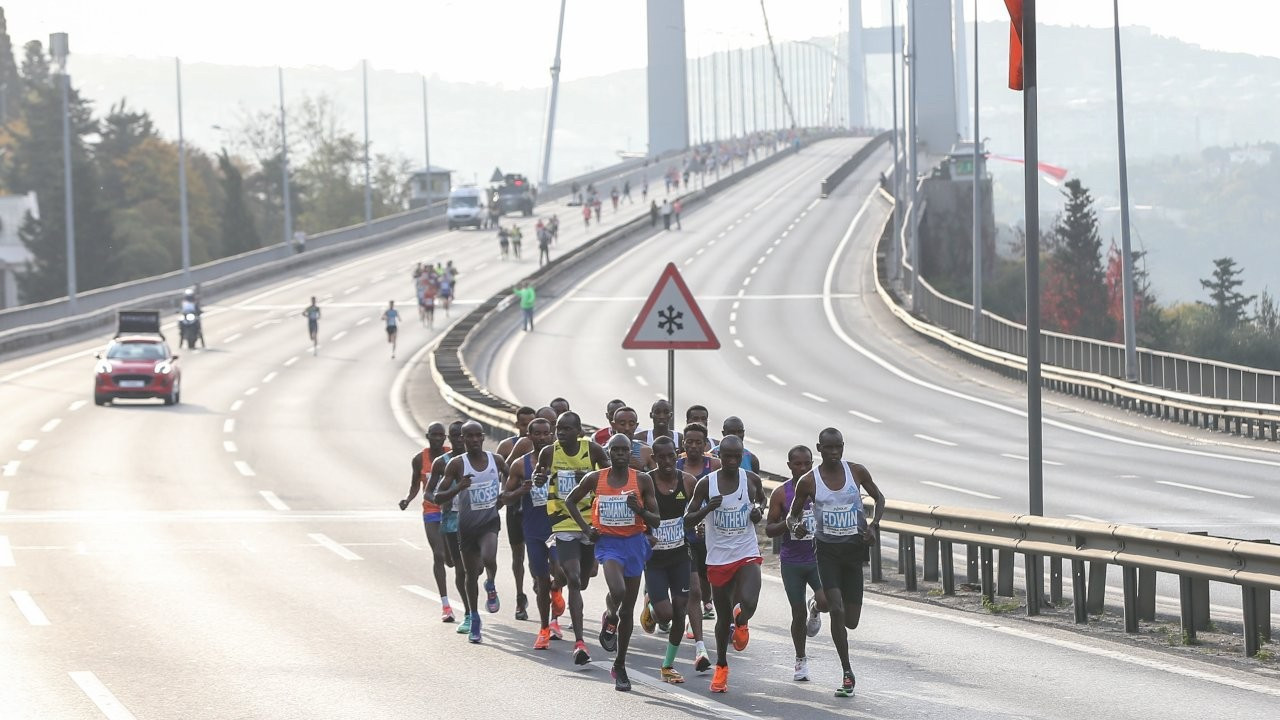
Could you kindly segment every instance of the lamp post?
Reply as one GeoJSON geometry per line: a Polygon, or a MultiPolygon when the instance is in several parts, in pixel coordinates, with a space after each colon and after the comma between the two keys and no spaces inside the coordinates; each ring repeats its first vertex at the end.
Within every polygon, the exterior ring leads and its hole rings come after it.
{"type": "Polygon", "coordinates": [[[426,198],[426,204],[429,208],[433,199],[433,187],[430,160],[429,133],[428,96],[427,79],[424,74],[422,81],[423,120],[424,140],[424,155],[426,179],[426,186],[425,190],[426,198]]]}
{"type": "Polygon", "coordinates": [[[69,111],[69,94],[70,78],[66,66],[69,50],[69,41],[67,33],[52,33],[50,37],[49,47],[54,64],[55,74],[60,76],[63,137],[65,227],[67,286],[68,307],[70,312],[74,313],[77,307],[77,279],[74,224],[70,118],[69,111]]]}
{"type": "Polygon", "coordinates": [[[283,75],[282,68],[278,68],[278,79],[280,110],[281,162],[283,206],[283,239],[286,246],[292,241],[293,231],[293,220],[291,210],[291,194],[289,174],[286,114],[284,98],[283,75]]]}
{"type": "Polygon", "coordinates": [[[175,66],[177,89],[178,131],[179,169],[181,244],[181,258],[184,283],[190,284],[190,242],[188,212],[188,198],[182,101],[181,60],[175,57],[175,66]]]}
{"type": "Polygon", "coordinates": [[[362,60],[363,111],[364,121],[364,139],[363,156],[365,183],[364,193],[365,221],[366,230],[370,227],[372,220],[372,208],[371,175],[369,151],[369,126],[368,93],[367,60],[362,60]]]}

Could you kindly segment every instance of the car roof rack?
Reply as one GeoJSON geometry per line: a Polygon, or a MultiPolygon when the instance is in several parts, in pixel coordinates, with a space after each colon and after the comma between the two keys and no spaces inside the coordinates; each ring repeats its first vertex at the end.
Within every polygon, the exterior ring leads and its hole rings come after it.
{"type": "Polygon", "coordinates": [[[127,310],[117,312],[117,329],[115,338],[128,334],[157,334],[161,339],[166,339],[160,329],[160,310],[127,310]]]}

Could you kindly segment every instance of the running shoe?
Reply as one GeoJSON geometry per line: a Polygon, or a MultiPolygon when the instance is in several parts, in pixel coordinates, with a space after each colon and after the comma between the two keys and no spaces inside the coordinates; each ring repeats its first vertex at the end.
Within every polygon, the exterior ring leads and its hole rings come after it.
{"type": "Polygon", "coordinates": [[[457,627],[456,632],[458,634],[468,634],[470,630],[471,620],[471,615],[465,614],[462,621],[457,627]]]}
{"type": "Polygon", "coordinates": [[[691,623],[687,623],[686,626],[685,638],[691,640],[696,639],[692,628],[691,623]]]}
{"type": "Polygon", "coordinates": [[[669,633],[671,625],[669,621],[664,622],[659,622],[656,626],[658,631],[664,634],[669,633]]]}
{"type": "Polygon", "coordinates": [[[561,628],[557,620],[554,619],[549,622],[548,629],[550,631],[551,639],[558,640],[563,640],[563,636],[561,628]]]}
{"type": "Polygon", "coordinates": [[[714,619],[715,615],[713,603],[709,602],[703,602],[703,619],[714,619]]]}
{"type": "Polygon", "coordinates": [[[528,620],[527,605],[527,596],[521,592],[517,597],[517,608],[515,614],[515,619],[522,621],[528,620]]]}
{"type": "Polygon", "coordinates": [[[601,646],[605,651],[611,653],[616,652],[617,646],[617,618],[606,612],[602,617],[602,627],[598,638],[601,646]]]}
{"type": "Polygon", "coordinates": [[[533,645],[533,649],[538,650],[544,650],[549,649],[551,637],[549,628],[541,628],[533,645]]]}
{"type": "Polygon", "coordinates": [[[810,680],[808,666],[807,657],[797,657],[795,661],[795,666],[793,678],[794,681],[806,681],[810,680]]]}
{"type": "Polygon", "coordinates": [[[477,612],[472,618],[469,637],[469,641],[474,644],[478,644],[482,642],[481,631],[481,618],[477,612]]]}
{"type": "Polygon", "coordinates": [[[711,662],[705,648],[695,650],[695,661],[694,666],[696,671],[700,673],[706,672],[711,666],[711,662]]]}
{"type": "Polygon", "coordinates": [[[491,614],[499,612],[500,604],[494,581],[486,581],[484,586],[487,593],[487,597],[486,610],[491,614]]]}
{"type": "Polygon", "coordinates": [[[611,676],[615,681],[615,691],[626,692],[631,691],[632,687],[625,668],[615,665],[611,670],[611,676]]]}
{"type": "Polygon", "coordinates": [[[642,611],[640,615],[640,623],[644,632],[650,634],[654,632],[656,628],[656,624],[653,615],[651,607],[648,600],[648,596],[646,592],[643,601],[642,611]]]}
{"type": "Polygon", "coordinates": [[[849,671],[844,671],[842,685],[835,690],[835,697],[849,697],[853,695],[854,688],[856,683],[856,679],[853,673],[849,671]]]}
{"type": "Polygon", "coordinates": [[[444,623],[455,623],[455,617],[450,607],[445,605],[442,609],[442,614],[441,621],[444,623]]]}
{"type": "Polygon", "coordinates": [[[590,662],[590,658],[585,646],[585,643],[581,641],[576,641],[573,656],[575,665],[585,665],[590,662]]]}
{"type": "Polygon", "coordinates": [[[732,643],[735,650],[740,651],[745,650],[749,642],[749,630],[746,624],[738,624],[737,619],[741,612],[741,605],[736,605],[734,609],[733,615],[735,622],[731,627],[732,637],[732,643]]]}
{"type": "Polygon", "coordinates": [[[811,638],[816,636],[819,632],[821,628],[821,615],[817,608],[815,598],[810,597],[807,604],[809,615],[806,625],[806,635],[811,638]]]}
{"type": "Polygon", "coordinates": [[[663,682],[671,684],[684,684],[684,679],[682,675],[672,667],[662,667],[660,670],[660,677],[663,682]]]}
{"type": "Polygon", "coordinates": [[[563,615],[566,609],[566,605],[562,589],[555,589],[551,591],[552,615],[557,618],[563,615]]]}
{"type": "Polygon", "coordinates": [[[726,666],[716,666],[710,686],[711,693],[726,693],[728,688],[728,680],[729,668],[726,666]]]}

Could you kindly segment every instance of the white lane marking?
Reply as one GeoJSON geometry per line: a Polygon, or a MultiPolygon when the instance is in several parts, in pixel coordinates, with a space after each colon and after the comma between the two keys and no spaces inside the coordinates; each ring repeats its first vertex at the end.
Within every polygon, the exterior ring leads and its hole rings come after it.
{"type": "Polygon", "coordinates": [[[18,443],[17,448],[20,452],[29,452],[36,447],[38,443],[38,439],[24,439],[18,443]]]}
{"type": "Polygon", "coordinates": [[[920,481],[923,484],[942,489],[965,494],[976,497],[993,500],[1000,499],[998,496],[988,494],[955,486],[931,481],[920,481]]]}
{"type": "Polygon", "coordinates": [[[225,452],[234,453],[238,452],[238,447],[234,441],[227,440],[223,442],[225,452]]]}
{"type": "Polygon", "coordinates": [[[748,276],[743,280],[742,284],[744,287],[749,285],[751,281],[752,277],[748,276]]]}
{"type": "MultiPolygon", "coordinates": [[[[1029,462],[1029,457],[1008,453],[1001,453],[1001,456],[1004,457],[1024,462],[1029,462]]],[[[1055,466],[1063,466],[1063,463],[1044,459],[1042,457],[1042,463],[1046,465],[1055,466]]]]}
{"type": "Polygon", "coordinates": [[[222,339],[223,344],[227,344],[231,343],[242,337],[242,333],[235,333],[222,339]]]}
{"type": "Polygon", "coordinates": [[[753,266],[749,272],[749,275],[754,275],[758,272],[759,268],[759,265],[755,266],[753,266]]]}
{"type": "Polygon", "coordinates": [[[235,412],[239,410],[243,405],[243,400],[237,399],[231,404],[230,409],[231,412],[235,412]]]}
{"type": "Polygon", "coordinates": [[[1107,523],[1108,521],[1098,518],[1090,516],[1079,514],[1069,514],[1066,516],[1088,522],[1107,523]]]}
{"type": "Polygon", "coordinates": [[[733,341],[736,346],[736,347],[741,348],[745,347],[740,339],[734,338],[733,341]]]}
{"type": "Polygon", "coordinates": [[[234,465],[241,474],[246,477],[251,477],[257,475],[246,461],[238,460],[233,463],[234,465]]]}
{"type": "Polygon", "coordinates": [[[787,383],[775,375],[771,373],[766,375],[767,378],[776,384],[780,386],[786,386],[787,383]]]}
{"type": "Polygon", "coordinates": [[[307,536],[319,545],[333,552],[343,559],[350,560],[363,560],[360,556],[323,534],[319,533],[311,533],[307,536]]]}
{"type": "Polygon", "coordinates": [[[824,403],[828,402],[827,399],[812,393],[808,392],[801,392],[802,395],[817,402],[824,403]]]}
{"type": "Polygon", "coordinates": [[[223,431],[225,433],[230,433],[234,431],[236,422],[234,418],[229,418],[224,420],[223,431]]]}
{"type": "Polygon", "coordinates": [[[694,257],[689,257],[682,263],[685,265],[691,264],[694,260],[694,257]]]}
{"type": "MultiPolygon", "coordinates": [[[[1161,660],[1129,654],[1125,651],[1087,645],[1076,641],[1043,635],[1027,630],[996,624],[982,618],[934,611],[919,607],[913,607],[867,598],[865,604],[894,611],[997,632],[1023,639],[1041,643],[1184,677],[1280,698],[1280,687],[1253,683],[1232,677],[1205,672],[1197,668],[1185,667],[1161,660]]],[[[763,576],[773,579],[772,575],[763,576]]]]}
{"type": "Polygon", "coordinates": [[[754,365],[758,367],[762,365],[762,364],[756,357],[752,355],[748,355],[747,360],[754,365]]]}
{"type": "Polygon", "coordinates": [[[401,588],[412,594],[420,596],[437,602],[441,602],[441,597],[437,594],[418,585],[402,585],[401,588]]]}
{"type": "Polygon", "coordinates": [[[821,198],[815,198],[805,210],[801,214],[803,217],[808,211],[813,209],[819,202],[821,198]]]}
{"type": "Polygon", "coordinates": [[[648,383],[646,379],[642,376],[636,374],[635,379],[642,387],[647,387],[648,383]]]}
{"type": "MultiPolygon", "coordinates": [[[[870,194],[847,228],[828,265],[823,283],[823,306],[828,323],[834,334],[846,345],[886,371],[903,380],[922,388],[1019,417],[1026,418],[1027,410],[1007,406],[941,386],[911,375],[856,342],[840,325],[834,312],[832,287],[838,261],[853,236],[854,231],[876,194],[870,194]]],[[[1126,438],[1069,424],[1058,420],[1044,419],[1045,425],[1071,432],[1124,445],[1200,457],[1273,467],[1280,467],[1280,461],[1265,460],[1176,447],[1126,438]]]]}
{"type": "Polygon", "coordinates": [[[361,286],[353,286],[343,291],[343,295],[349,295],[359,290],[361,286]]]}
{"type": "Polygon", "coordinates": [[[1201,486],[1171,481],[1161,480],[1157,480],[1157,484],[1175,487],[1223,496],[1241,499],[1253,499],[1253,496],[1209,488],[1201,486]]]}
{"type": "Polygon", "coordinates": [[[704,247],[699,249],[695,252],[695,256],[699,256],[705,252],[706,248],[704,247]]]}
{"type": "Polygon", "coordinates": [[[17,472],[21,461],[13,460],[5,464],[0,470],[0,474],[4,477],[13,477],[17,475],[17,472]]]}
{"type": "Polygon", "coordinates": [[[766,261],[767,257],[767,252],[766,255],[759,258],[757,262],[757,265],[761,265],[766,261]]]}
{"type": "Polygon", "coordinates": [[[269,383],[273,381],[277,377],[278,373],[276,371],[272,371],[262,378],[262,383],[269,383]]]}
{"type": "Polygon", "coordinates": [[[108,720],[137,720],[134,716],[91,671],[70,671],[69,675],[72,679],[99,709],[108,720]]]}
{"type": "Polygon", "coordinates": [[[738,310],[741,304],[741,300],[735,300],[730,309],[735,311],[738,310]]]}
{"type": "Polygon", "coordinates": [[[717,236],[717,238],[723,238],[726,234],[727,231],[721,231],[717,236]]]}
{"type": "Polygon", "coordinates": [[[331,341],[335,341],[339,340],[347,335],[347,331],[339,331],[339,332],[332,336],[331,341]]]}
{"type": "Polygon", "coordinates": [[[636,360],[632,357],[627,357],[626,360],[628,367],[632,368],[636,368],[636,360]]]}
{"type": "Polygon", "coordinates": [[[0,377],[0,383],[6,383],[11,381],[69,361],[85,357],[92,357],[100,351],[96,348],[81,351],[73,353],[47,361],[35,365],[0,377]]]}
{"type": "Polygon", "coordinates": [[[258,392],[257,386],[248,388],[244,391],[244,395],[248,396],[252,396],[258,392]]]}
{"type": "Polygon", "coordinates": [[[289,367],[296,363],[299,359],[299,356],[294,356],[285,361],[283,364],[284,367],[289,367]]]}
{"type": "Polygon", "coordinates": [[[737,334],[736,325],[730,325],[728,329],[729,329],[729,334],[731,335],[735,335],[737,334]]]}
{"type": "Polygon", "coordinates": [[[47,433],[57,428],[61,422],[61,418],[53,418],[44,424],[41,428],[41,432],[47,433]]]}
{"type": "Polygon", "coordinates": [[[937,438],[922,434],[914,434],[914,437],[929,442],[950,447],[957,447],[957,443],[937,438]]]}
{"type": "Polygon", "coordinates": [[[9,491],[0,491],[0,512],[4,512],[7,508],[7,504],[9,495],[9,491]]]}
{"type": "Polygon", "coordinates": [[[364,317],[356,322],[356,326],[360,326],[366,324],[372,320],[368,317],[364,317]]]}
{"type": "Polygon", "coordinates": [[[776,246],[780,244],[782,240],[786,235],[786,234],[785,230],[784,232],[781,237],[780,237],[773,242],[774,246],[776,246]]]}
{"type": "Polygon", "coordinates": [[[274,509],[280,511],[287,511],[290,509],[287,504],[282,501],[274,492],[267,490],[260,490],[260,494],[268,505],[274,509]]]}
{"type": "Polygon", "coordinates": [[[68,410],[72,412],[76,411],[84,407],[89,403],[85,400],[78,400],[73,402],[69,405],[68,410]]]}
{"type": "Polygon", "coordinates": [[[1130,474],[1123,474],[1116,477],[1123,479],[1139,479],[1141,476],[1130,474]]]}
{"type": "Polygon", "coordinates": [[[9,593],[12,599],[22,614],[32,626],[48,626],[50,623],[47,617],[39,607],[28,591],[20,590],[14,590],[9,593]]]}
{"type": "Polygon", "coordinates": [[[732,322],[736,322],[737,315],[736,311],[730,313],[729,318],[729,322],[734,323],[732,322]]]}
{"type": "Polygon", "coordinates": [[[712,239],[708,241],[707,246],[708,247],[713,246],[717,243],[716,239],[712,239]]]}
{"type": "Polygon", "coordinates": [[[484,269],[488,264],[487,262],[483,262],[476,265],[474,269],[477,271],[484,269]]]}
{"type": "Polygon", "coordinates": [[[767,256],[773,253],[776,248],[772,246],[770,246],[770,247],[766,249],[765,254],[767,256]]]}
{"type": "Polygon", "coordinates": [[[14,558],[12,554],[11,546],[8,537],[4,535],[0,535],[0,567],[11,567],[15,566],[14,558]]]}
{"type": "Polygon", "coordinates": [[[415,550],[419,551],[423,549],[416,545],[412,542],[404,538],[399,538],[400,542],[406,545],[415,550]]]}

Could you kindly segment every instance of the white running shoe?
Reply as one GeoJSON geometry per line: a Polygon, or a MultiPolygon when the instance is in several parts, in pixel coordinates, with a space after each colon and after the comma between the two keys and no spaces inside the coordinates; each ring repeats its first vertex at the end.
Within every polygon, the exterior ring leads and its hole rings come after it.
{"type": "Polygon", "coordinates": [[[798,657],[795,661],[795,668],[793,678],[796,681],[809,681],[809,675],[807,657],[798,657]]]}
{"type": "Polygon", "coordinates": [[[816,636],[819,632],[821,628],[821,615],[817,608],[815,599],[810,597],[807,604],[809,615],[806,625],[806,635],[811,638],[816,636]]]}

